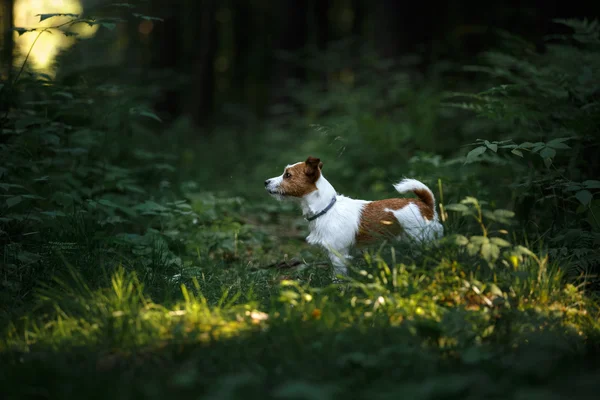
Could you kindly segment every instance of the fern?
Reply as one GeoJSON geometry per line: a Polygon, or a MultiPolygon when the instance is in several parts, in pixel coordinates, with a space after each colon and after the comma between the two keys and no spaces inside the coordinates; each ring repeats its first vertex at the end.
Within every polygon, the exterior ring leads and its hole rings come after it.
{"type": "Polygon", "coordinates": [[[503,140],[478,139],[465,158],[467,163],[488,162],[495,159],[504,159],[510,161],[504,166],[513,170],[514,188],[520,188],[517,203],[528,204],[529,216],[540,231],[550,230],[552,239],[549,243],[549,254],[567,258],[578,272],[582,266],[600,269],[597,240],[593,246],[588,240],[596,240],[600,228],[594,210],[599,207],[600,183],[594,173],[598,165],[596,154],[598,145],[597,128],[600,124],[600,56],[598,52],[600,41],[600,26],[598,21],[555,20],[575,31],[570,35],[548,37],[547,51],[543,54],[534,53],[529,46],[522,44],[520,48],[511,45],[511,51],[489,51],[483,55],[484,65],[465,68],[492,77],[498,84],[476,94],[466,93],[451,93],[448,97],[459,101],[448,102],[447,106],[471,110],[478,116],[494,120],[506,132],[503,140]],[[569,241],[566,232],[577,232],[583,240],[576,242],[569,241]]]}

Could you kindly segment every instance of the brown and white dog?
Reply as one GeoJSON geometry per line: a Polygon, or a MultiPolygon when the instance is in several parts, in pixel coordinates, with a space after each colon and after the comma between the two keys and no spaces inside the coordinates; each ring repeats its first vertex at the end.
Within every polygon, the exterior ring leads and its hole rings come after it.
{"type": "Polygon", "coordinates": [[[419,181],[412,179],[404,179],[394,186],[399,193],[413,191],[419,198],[396,198],[374,201],[356,200],[337,194],[333,187],[322,174],[323,163],[317,158],[310,157],[305,161],[286,166],[282,175],[264,181],[266,190],[279,200],[287,199],[299,201],[304,216],[309,222],[310,235],[306,239],[308,243],[323,246],[329,253],[329,257],[334,267],[335,274],[347,275],[345,261],[350,258],[349,254],[351,247],[371,244],[382,237],[390,237],[422,241],[431,241],[443,235],[443,228],[438,219],[434,195],[428,187],[419,181]]]}

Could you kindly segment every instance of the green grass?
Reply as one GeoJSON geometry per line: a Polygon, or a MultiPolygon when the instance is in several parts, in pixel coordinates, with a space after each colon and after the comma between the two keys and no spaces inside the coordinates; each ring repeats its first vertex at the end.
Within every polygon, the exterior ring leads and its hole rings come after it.
{"type": "MultiPolygon", "coordinates": [[[[6,398],[162,398],[173,396],[188,398],[336,398],[343,396],[374,398],[524,398],[545,397],[592,398],[600,386],[597,380],[600,325],[597,305],[577,287],[565,283],[558,265],[550,265],[534,254],[510,255],[491,264],[480,254],[471,255],[459,245],[446,241],[424,248],[384,246],[369,252],[354,264],[349,281],[342,285],[331,285],[329,268],[319,265],[326,256],[302,243],[305,229],[294,211],[276,203],[269,214],[261,205],[245,208],[243,229],[252,233],[239,235],[232,252],[205,253],[212,263],[192,278],[184,279],[171,301],[153,297],[174,289],[170,284],[148,291],[138,275],[118,267],[105,287],[92,288],[74,269],[63,275],[58,283],[37,290],[37,312],[12,322],[1,339],[0,384],[6,398]],[[285,256],[306,261],[304,269],[268,267],[273,260],[281,261],[285,256]]],[[[458,217],[451,216],[448,230],[458,223],[458,217]]]]}

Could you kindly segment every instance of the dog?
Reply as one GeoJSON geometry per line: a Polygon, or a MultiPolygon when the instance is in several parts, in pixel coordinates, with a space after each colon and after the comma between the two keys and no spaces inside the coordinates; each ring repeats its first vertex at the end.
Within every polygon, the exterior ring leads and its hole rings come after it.
{"type": "Polygon", "coordinates": [[[443,236],[443,226],[439,221],[433,193],[426,185],[416,179],[405,179],[394,185],[399,194],[411,191],[419,198],[394,198],[376,201],[359,200],[340,195],[322,174],[323,164],[319,158],[309,157],[305,161],[286,166],[282,175],[268,179],[264,183],[266,191],[278,200],[295,200],[300,204],[303,216],[309,223],[310,233],[306,239],[309,244],[321,246],[326,250],[333,265],[335,275],[347,275],[346,261],[351,259],[350,250],[354,247],[362,247],[376,242],[382,238],[392,238],[414,240],[420,242],[428,242],[443,236]]]}

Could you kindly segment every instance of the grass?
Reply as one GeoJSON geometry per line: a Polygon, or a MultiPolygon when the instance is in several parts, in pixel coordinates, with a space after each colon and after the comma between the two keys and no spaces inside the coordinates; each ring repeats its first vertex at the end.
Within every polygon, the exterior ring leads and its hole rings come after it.
{"type": "MultiPolygon", "coordinates": [[[[37,312],[12,322],[1,340],[0,383],[5,398],[162,398],[173,396],[188,398],[336,398],[344,396],[372,398],[408,397],[414,399],[439,398],[591,398],[597,392],[599,316],[596,304],[577,287],[565,283],[558,265],[549,264],[536,254],[505,257],[491,266],[480,253],[472,255],[449,240],[424,248],[383,246],[372,250],[354,264],[350,280],[341,286],[330,285],[329,268],[321,265],[326,256],[302,243],[306,228],[292,209],[282,204],[247,207],[231,252],[216,248],[197,257],[211,259],[192,277],[180,277],[180,284],[164,284],[161,290],[143,287],[154,282],[122,267],[113,271],[109,285],[94,288],[73,268],[55,284],[37,290],[37,312]],[[163,296],[175,286],[180,287],[170,302],[163,296]],[[302,268],[290,268],[292,258],[305,261],[302,268]],[[287,257],[289,262],[270,265],[287,257]]],[[[451,215],[447,230],[459,225],[459,218],[451,215]]]]}

